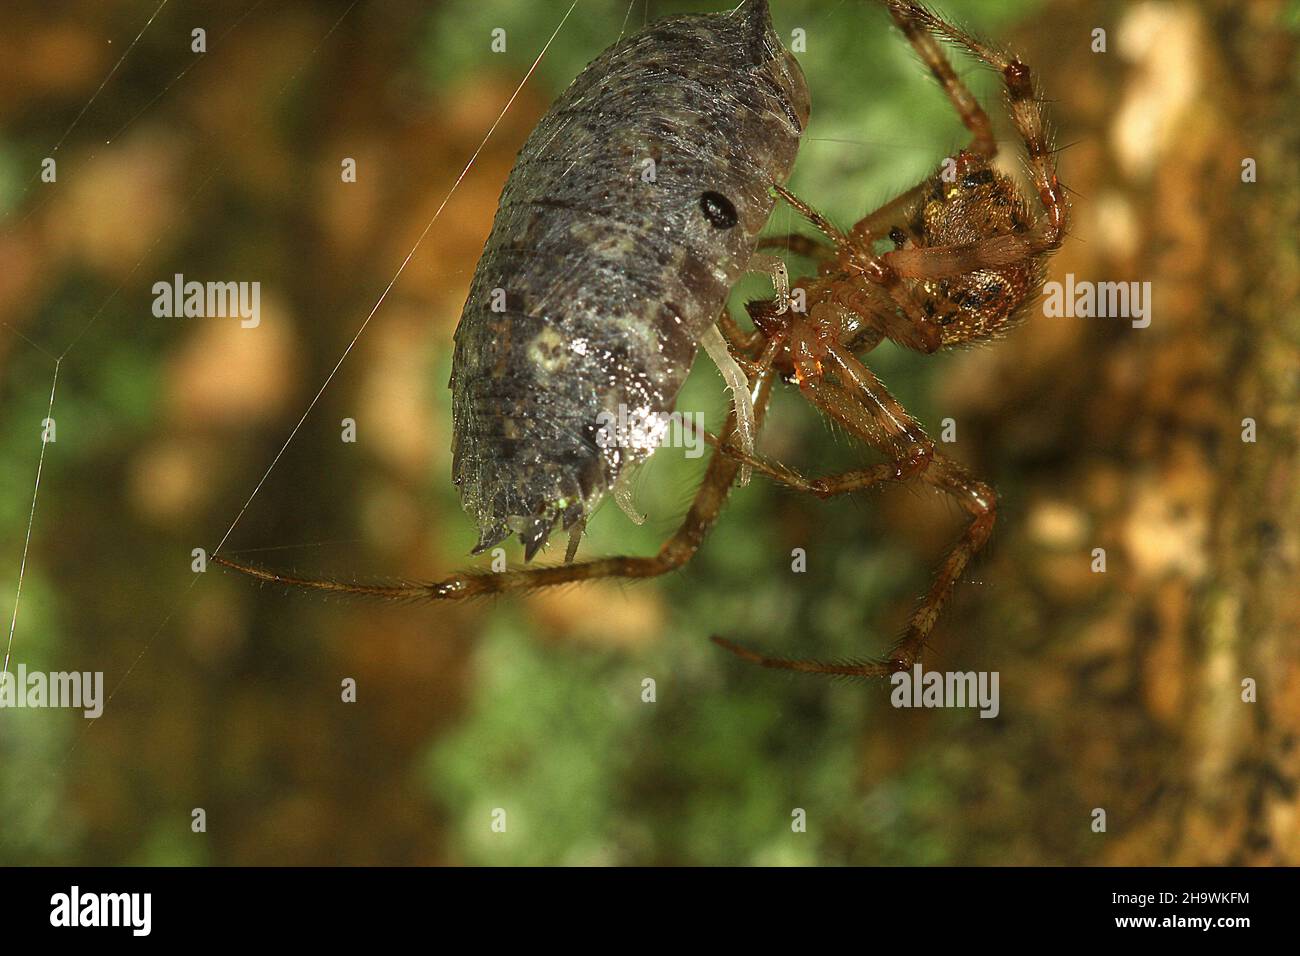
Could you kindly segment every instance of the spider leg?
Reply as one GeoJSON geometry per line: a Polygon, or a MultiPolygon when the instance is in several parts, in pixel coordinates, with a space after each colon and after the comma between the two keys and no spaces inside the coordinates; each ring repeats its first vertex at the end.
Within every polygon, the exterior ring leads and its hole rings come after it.
{"type": "MultiPolygon", "coordinates": [[[[663,544],[655,555],[646,557],[618,556],[580,562],[499,572],[485,571],[463,571],[437,582],[379,585],[297,577],[246,564],[213,554],[211,562],[269,583],[289,586],[294,588],[392,600],[430,601],[457,600],[611,577],[637,579],[655,577],[680,567],[692,558],[716,522],[742,465],[739,461],[715,451],[688,512],[678,530],[663,544]]],[[[752,395],[756,425],[762,426],[775,376],[772,365],[782,342],[774,339],[758,361],[752,395]]],[[[729,415],[723,432],[729,442],[735,435],[735,411],[729,415]]]]}
{"type": "MultiPolygon", "coordinates": [[[[734,438],[744,450],[753,453],[756,437],[756,429],[750,388],[747,376],[737,359],[736,352],[743,358],[766,339],[757,328],[753,334],[745,333],[733,320],[725,305],[718,321],[701,336],[699,344],[714,362],[732,394],[735,417],[734,438]]],[[[757,252],[752,254],[747,267],[748,272],[769,274],[773,284],[774,298],[763,304],[775,317],[785,314],[791,306],[790,279],[785,261],[778,256],[757,252]]],[[[743,487],[749,484],[751,474],[749,466],[742,465],[739,475],[739,483],[743,487]]]]}
{"type": "Polygon", "coordinates": [[[848,240],[847,236],[841,231],[822,214],[809,204],[796,196],[786,187],[776,182],[772,187],[785,201],[837,247],[843,246],[848,240]]]}
{"type": "Polygon", "coordinates": [[[857,470],[810,479],[781,462],[760,455],[748,453],[742,449],[706,431],[704,437],[707,443],[766,477],[793,490],[826,499],[855,491],[864,490],[881,482],[903,480],[907,475],[898,463],[888,462],[857,470]]]}
{"type": "MultiPolygon", "coordinates": [[[[748,377],[736,360],[719,328],[715,325],[709,327],[700,340],[700,345],[716,365],[732,397],[732,418],[734,422],[732,436],[742,449],[752,452],[755,446],[757,430],[748,377]]],[[[751,474],[748,466],[742,465],[739,476],[739,482],[742,487],[749,484],[751,474]]]]}
{"type": "MultiPolygon", "coordinates": [[[[959,464],[936,452],[918,477],[954,497],[971,517],[970,522],[941,564],[931,586],[914,611],[901,639],[892,647],[885,660],[839,662],[800,658],[785,658],[764,654],[729,639],[714,635],[711,640],[744,660],[768,668],[855,678],[881,678],[896,672],[910,670],[919,660],[942,610],[967,566],[988,540],[996,519],[996,495],[989,486],[975,479],[959,464]]],[[[812,480],[782,474],[785,466],[776,466],[772,471],[762,470],[755,461],[753,468],[791,487],[824,497],[864,490],[885,481],[899,481],[898,467],[891,463],[812,480]]]]}
{"type": "Polygon", "coordinates": [[[889,236],[895,227],[900,225],[911,238],[918,238],[906,221],[907,216],[930,185],[928,179],[922,181],[866,215],[853,226],[850,233],[862,243],[869,243],[889,236]]]}
{"type": "MultiPolygon", "coordinates": [[[[939,84],[972,137],[968,150],[988,160],[996,156],[998,148],[989,116],[969,89],[960,79],[934,37],[930,23],[938,20],[932,15],[922,19],[918,14],[929,13],[908,3],[887,3],[894,20],[939,84]]],[[[866,216],[854,225],[850,235],[870,241],[886,235],[897,222],[899,213],[912,207],[929,185],[923,181],[866,216]]],[[[833,257],[833,248],[808,237],[795,235],[788,237],[769,237],[759,242],[760,248],[783,247],[821,261],[833,257]]],[[[835,234],[822,227],[814,210],[800,202],[792,202],[796,209],[834,240],[835,234]]],[[[976,42],[960,34],[964,39],[954,41],[969,45],[976,42]]]]}
{"type": "MultiPolygon", "coordinates": [[[[965,569],[990,536],[996,517],[996,495],[990,487],[972,477],[960,464],[937,452],[922,430],[876,378],[854,355],[833,343],[824,344],[823,373],[820,380],[807,379],[799,383],[805,397],[860,438],[892,458],[887,463],[827,477],[807,479],[783,465],[755,457],[747,461],[753,469],[789,487],[825,498],[861,491],[886,481],[922,480],[954,498],[970,516],[970,522],[943,561],[932,584],[913,613],[903,635],[883,661],[835,662],[767,656],[725,638],[713,637],[716,643],[747,661],[769,668],[860,678],[883,677],[897,671],[910,669],[918,660],[940,614],[965,569]]],[[[727,456],[740,457],[740,452],[731,445],[720,445],[727,456]]]]}
{"type": "Polygon", "coordinates": [[[965,244],[927,246],[886,252],[881,258],[893,278],[936,279],[965,275],[978,270],[994,270],[1013,266],[1048,250],[1048,228],[1040,225],[1028,232],[1001,235],[965,244]]]}
{"type": "Polygon", "coordinates": [[[755,253],[751,257],[747,268],[749,272],[765,274],[771,277],[774,290],[774,303],[777,315],[785,313],[790,308],[790,279],[787,264],[779,256],[763,253],[755,253]]]}
{"type": "Polygon", "coordinates": [[[973,136],[969,149],[990,160],[997,154],[997,148],[990,118],[968,88],[957,76],[950,62],[934,38],[932,22],[939,19],[915,4],[886,1],[895,22],[944,91],[961,120],[973,136]]]}
{"type": "MultiPolygon", "coordinates": [[[[1025,145],[1031,174],[1046,216],[1045,222],[1036,230],[1036,252],[1058,248],[1064,238],[1068,216],[1068,201],[1064,188],[1057,178],[1051,143],[1041,99],[1038,95],[1030,68],[1016,57],[949,24],[924,7],[909,0],[884,0],[895,20],[909,39],[927,32],[964,48],[973,56],[997,70],[1003,78],[1011,120],[1025,145]]],[[[942,58],[944,54],[936,49],[935,56],[942,58]]]]}
{"type": "MultiPolygon", "coordinates": [[[[906,14],[898,7],[891,5],[890,12],[901,31],[944,91],[963,124],[973,137],[967,149],[990,161],[998,152],[990,118],[978,101],[958,76],[931,32],[916,19],[906,14]]],[[[851,235],[869,240],[886,236],[900,223],[900,214],[910,211],[929,186],[928,181],[922,181],[859,220],[851,230],[851,235]]]]}
{"type": "Polygon", "coordinates": [[[820,261],[831,257],[834,252],[834,248],[812,237],[796,233],[792,233],[785,236],[769,236],[759,240],[758,249],[781,249],[794,254],[803,256],[820,261]]]}
{"type": "Polygon", "coordinates": [[[766,342],[766,337],[757,329],[751,331],[744,329],[736,322],[729,309],[724,308],[717,321],[717,325],[728,345],[740,364],[745,367],[745,359],[758,353],[766,342]]]}
{"type": "MultiPolygon", "coordinates": [[[[791,304],[789,271],[785,261],[778,256],[756,251],[750,258],[747,271],[751,273],[769,275],[773,284],[774,298],[756,303],[765,313],[775,316],[785,314],[789,309],[791,304]]],[[[725,305],[716,324],[734,358],[741,362],[760,353],[769,340],[760,330],[747,331],[736,322],[725,305]]]]}

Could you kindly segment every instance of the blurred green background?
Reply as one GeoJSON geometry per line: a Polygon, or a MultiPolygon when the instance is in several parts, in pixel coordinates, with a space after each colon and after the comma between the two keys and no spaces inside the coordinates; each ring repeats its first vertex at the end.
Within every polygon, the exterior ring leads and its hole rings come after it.
{"type": "MultiPolygon", "coordinates": [[[[258,482],[564,13],[567,3],[439,0],[344,3],[168,2],[117,64],[158,4],[84,1],[59,8],[24,0],[7,6],[0,84],[0,593],[14,595],[56,356],[63,355],[10,668],[102,671],[113,694],[99,722],[59,711],[0,711],[0,860],[10,863],[900,864],[1300,861],[1293,780],[1300,678],[1292,645],[1299,613],[1283,587],[1295,565],[1295,401],[1296,190],[1280,171],[1295,155],[1297,3],[947,2],[944,13],[1016,49],[1037,69],[1060,135],[1062,179],[1076,189],[1074,235],[1051,269],[1103,280],[1153,280],[1163,309],[1149,334],[1104,321],[1036,319],[995,348],[923,358],[882,346],[868,361],[933,435],[946,416],[959,423],[953,453],[995,484],[1005,498],[998,531],[935,632],[933,667],[1001,671],[1002,715],[891,709],[887,689],[750,669],[712,646],[711,632],[793,656],[865,656],[886,649],[961,522],[945,501],[910,487],[832,503],[809,502],[759,481],[737,493],[697,560],[668,579],[634,585],[606,583],[465,606],[379,606],[284,593],[224,573],[192,574],[191,548],[214,548],[235,521],[225,550],[277,568],[342,577],[432,579],[463,565],[477,536],[450,483],[450,339],[512,158],[547,105],[597,52],[648,18],[713,9],[699,2],[582,0],[264,484],[258,482]],[[152,284],[180,272],[190,279],[260,280],[263,323],[152,317],[152,284]],[[1237,440],[1244,413],[1268,423],[1258,449],[1237,440]],[[1235,700],[1242,674],[1269,688],[1254,707],[1235,700]],[[1253,188],[1239,183],[1240,157],[1257,157],[1263,174],[1253,188]],[[48,155],[58,159],[57,184],[33,178],[48,155]],[[1096,546],[1109,549],[1107,575],[1088,572],[1096,546]],[[1092,808],[1108,808],[1109,832],[1091,832],[1092,808]],[[342,158],[357,159],[358,182],[340,182],[342,158]],[[791,549],[807,550],[808,572],[791,573],[791,549]],[[189,52],[193,28],[207,30],[207,53],[189,52]],[[356,419],[358,442],[340,441],[342,419],[356,419]],[[357,702],[340,700],[343,679],[358,681],[357,702]],[[807,833],[791,832],[793,809],[807,811],[807,833]],[[507,832],[492,832],[493,809],[507,810],[507,832]]],[[[805,29],[813,114],[791,187],[844,225],[924,177],[966,138],[940,91],[873,3],[776,1],[777,33],[805,29]]],[[[582,554],[651,554],[683,514],[703,465],[666,449],[638,477],[639,528],[610,505],[593,522],[582,554]]],[[[777,398],[763,450],[811,474],[872,460],[786,392],[777,398]]],[[[726,408],[716,370],[701,362],[678,404],[719,423],[726,408]]],[[[999,125],[1008,170],[1020,163],[994,75],[956,59],[999,125]]],[[[783,207],[771,220],[774,235],[805,228],[783,207]]],[[[765,292],[754,278],[736,289],[735,305],[765,292]]]]}

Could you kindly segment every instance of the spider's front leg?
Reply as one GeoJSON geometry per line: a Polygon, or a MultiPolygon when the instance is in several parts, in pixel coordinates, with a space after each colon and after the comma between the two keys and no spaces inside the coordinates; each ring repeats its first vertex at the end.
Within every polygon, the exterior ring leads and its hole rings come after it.
{"type": "MultiPolygon", "coordinates": [[[[288,575],[214,554],[209,559],[214,563],[265,582],[298,589],[389,600],[422,602],[466,599],[509,592],[520,592],[590,580],[611,578],[640,579],[655,577],[680,568],[694,556],[717,521],[744,462],[715,451],[687,513],[677,531],[651,556],[617,556],[551,566],[534,567],[508,571],[464,571],[433,583],[374,584],[288,575]]],[[[783,343],[780,339],[770,341],[756,360],[743,360],[752,377],[752,401],[756,428],[761,428],[768,406],[774,375],[773,363],[783,343]]],[[[714,443],[736,449],[737,418],[733,409],[726,422],[723,440],[714,443]]]]}
{"type": "Polygon", "coordinates": [[[952,496],[970,517],[970,522],[943,561],[932,584],[911,617],[905,632],[885,660],[830,662],[768,656],[721,637],[713,640],[747,661],[772,668],[849,677],[880,677],[912,667],[919,659],[942,609],[971,560],[989,539],[996,517],[996,496],[992,488],[974,478],[962,465],[936,451],[932,441],[872,372],[835,340],[839,317],[828,305],[815,307],[806,320],[795,320],[790,327],[793,374],[803,395],[819,409],[891,460],[884,464],[827,477],[809,480],[782,465],[741,453],[735,446],[718,443],[723,452],[788,487],[824,498],[861,491],[881,483],[920,480],[952,496]]]}

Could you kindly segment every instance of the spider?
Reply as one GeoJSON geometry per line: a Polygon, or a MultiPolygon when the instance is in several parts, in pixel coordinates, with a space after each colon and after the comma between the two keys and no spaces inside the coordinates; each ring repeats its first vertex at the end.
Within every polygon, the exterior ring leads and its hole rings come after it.
{"type": "Polygon", "coordinates": [[[762,426],[776,380],[795,386],[808,402],[887,459],[881,464],[813,479],[748,450],[732,411],[720,435],[705,435],[715,450],[683,523],[652,557],[619,556],[573,562],[572,546],[564,564],[504,571],[465,571],[435,583],[382,586],[293,577],[214,556],[213,561],[271,583],[392,599],[447,600],[533,589],[600,578],[650,579],[681,567],[691,559],[713,527],[737,478],[751,470],[792,489],[826,499],[891,482],[923,482],[954,498],[970,520],[946,556],[897,643],[883,659],[829,662],[768,656],[719,635],[712,640],[746,661],[775,669],[862,678],[884,677],[917,664],[942,610],[969,563],[989,539],[997,514],[995,490],[936,449],[933,441],[861,360],[883,340],[923,353],[995,339],[1021,321],[1041,290],[1047,255],[1061,246],[1068,227],[1069,203],[1057,176],[1042,104],[1027,64],[957,28],[910,0],[884,0],[893,19],[939,83],[972,139],[929,177],[843,231],[782,185],[772,184],[777,193],[818,231],[820,237],[767,238],[759,246],[785,246],[816,261],[817,273],[788,281],[783,264],[760,252],[753,261],[773,273],[775,297],[747,304],[754,329],[744,329],[724,310],[716,322],[731,355],[747,377],[754,430],[762,426]],[[1013,181],[991,165],[997,151],[990,118],[954,71],[938,40],[948,40],[1000,72],[1010,118],[1024,145],[1041,212],[1036,214],[1013,181]],[[887,242],[894,248],[878,253],[876,245],[887,242]]]}

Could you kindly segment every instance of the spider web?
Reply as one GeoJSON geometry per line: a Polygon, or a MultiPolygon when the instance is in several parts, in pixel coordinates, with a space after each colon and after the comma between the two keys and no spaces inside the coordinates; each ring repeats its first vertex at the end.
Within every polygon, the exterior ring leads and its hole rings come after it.
{"type": "MultiPolygon", "coordinates": [[[[215,546],[207,554],[217,554],[234,531],[422,245],[575,10],[580,0],[572,0],[436,209],[367,313],[215,546]]],[[[57,353],[1,318],[0,325],[52,363],[46,413],[47,423],[55,419],[59,382],[65,361],[164,240],[161,234],[144,250],[117,285],[78,329],[64,348],[57,353]]],[[[0,673],[7,673],[15,648],[29,558],[39,510],[48,446],[54,443],[43,426],[18,563],[18,573],[0,673]]],[[[129,127],[166,97],[201,61],[217,59],[225,47],[223,42],[266,1],[256,0],[210,43],[207,52],[197,53],[102,143],[110,147],[129,127]]],[[[47,154],[53,157],[68,142],[171,0],[160,0],[47,154]]],[[[101,702],[105,710],[184,604],[202,575],[194,574],[101,702]]],[[[292,87],[361,0],[352,0],[278,89],[274,96],[277,101],[292,87]]],[[[210,168],[179,209],[183,216],[225,167],[218,162],[210,168]]],[[[88,720],[56,766],[47,767],[52,775],[68,763],[99,718],[88,720]]],[[[28,179],[0,221],[13,218],[40,176],[39,171],[28,179]]],[[[33,203],[11,228],[22,225],[43,210],[55,198],[51,195],[33,203]]],[[[0,834],[0,845],[9,844],[14,834],[0,834]]],[[[85,163],[97,158],[98,150],[86,151],[85,163]]],[[[233,151],[254,132],[249,129],[233,151]]]]}

